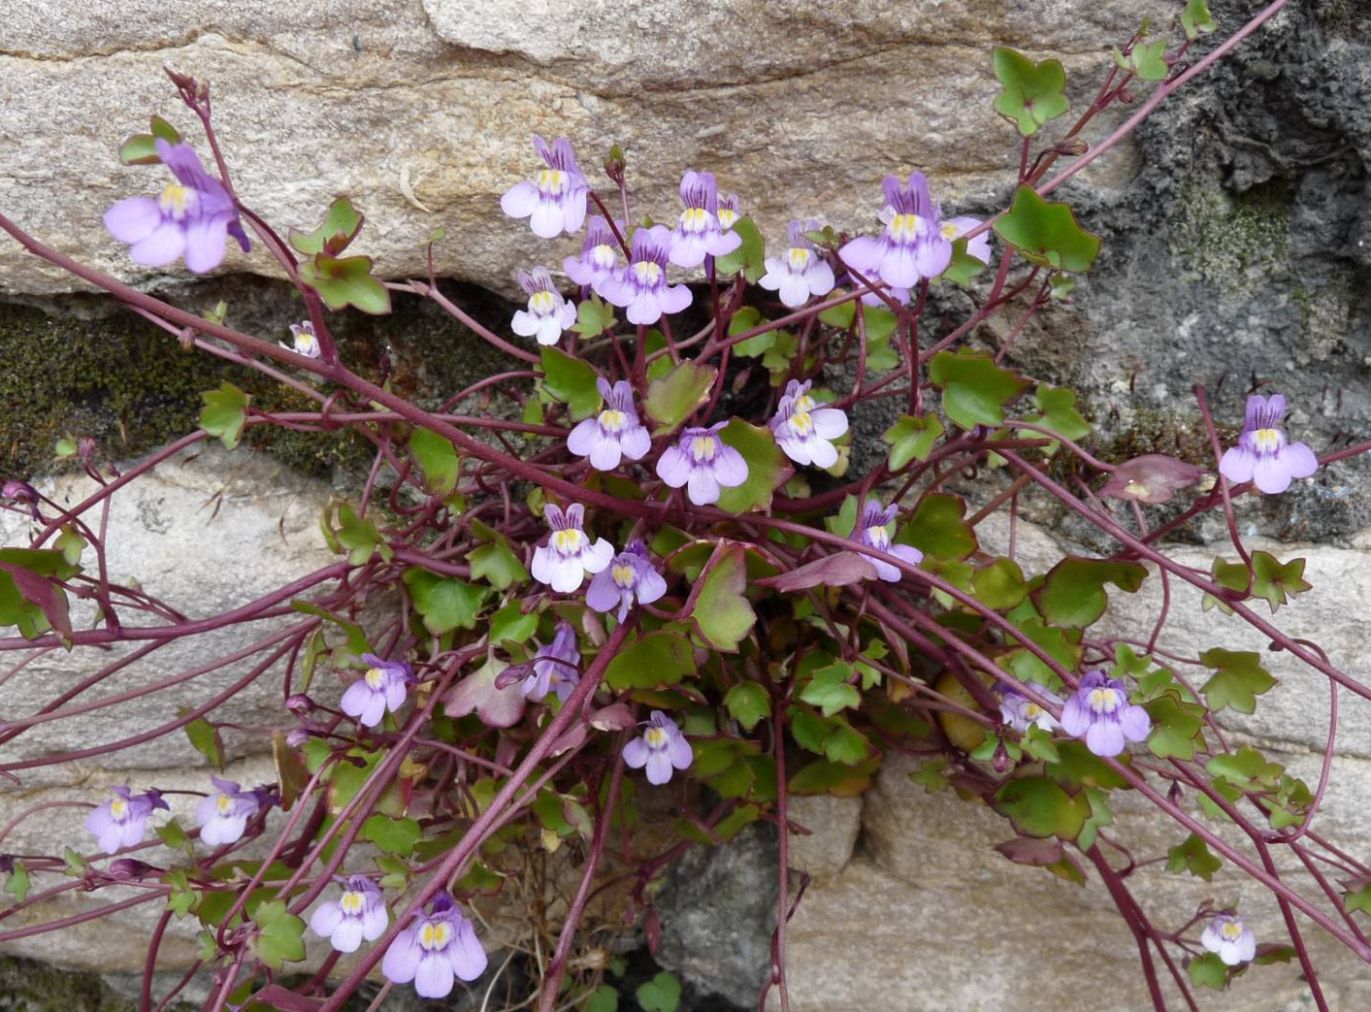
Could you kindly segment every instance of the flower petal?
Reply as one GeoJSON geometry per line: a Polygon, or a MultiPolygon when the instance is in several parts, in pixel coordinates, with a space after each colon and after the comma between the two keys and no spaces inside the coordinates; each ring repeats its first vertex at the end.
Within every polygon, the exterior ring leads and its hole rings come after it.
{"type": "Polygon", "coordinates": [[[141,241],[157,229],[163,221],[158,201],[150,196],[138,196],[119,201],[106,211],[103,219],[106,228],[112,237],[121,242],[132,244],[141,241]]]}

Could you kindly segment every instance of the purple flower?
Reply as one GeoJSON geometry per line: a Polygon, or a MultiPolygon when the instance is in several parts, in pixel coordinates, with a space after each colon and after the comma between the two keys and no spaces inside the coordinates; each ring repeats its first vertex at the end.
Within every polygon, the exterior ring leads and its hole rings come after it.
{"type": "MultiPolygon", "coordinates": [[[[1004,686],[1000,688],[1001,700],[1000,708],[1002,720],[1009,726],[1020,733],[1026,732],[1030,726],[1035,726],[1044,731],[1053,732],[1060,726],[1051,713],[1012,687],[1004,686]]],[[[1028,682],[1027,687],[1034,690],[1038,695],[1056,704],[1062,703],[1061,698],[1037,682],[1028,682]]]]}
{"type": "Polygon", "coordinates": [[[526,310],[519,310],[514,313],[511,325],[514,333],[524,337],[535,336],[540,345],[556,345],[564,330],[575,324],[577,313],[575,306],[565,300],[555,288],[549,272],[544,267],[539,267],[530,272],[518,271],[518,282],[529,296],[526,310]]]}
{"type": "Polygon", "coordinates": [[[7,499],[27,505],[29,514],[35,521],[42,521],[42,517],[38,507],[40,496],[37,490],[28,482],[18,479],[9,479],[0,484],[0,499],[7,499]]]}
{"type": "MultiPolygon", "coordinates": [[[[957,216],[941,223],[940,232],[943,238],[953,241],[970,231],[984,224],[983,220],[968,216],[957,216]]],[[[966,253],[987,265],[990,258],[990,231],[988,230],[967,241],[966,253]]]]}
{"type": "Polygon", "coordinates": [[[659,710],[653,710],[644,733],[627,744],[623,750],[623,759],[628,766],[635,769],[646,767],[646,775],[649,782],[655,785],[665,784],[672,778],[673,768],[683,770],[689,767],[693,759],[691,747],[675,722],[659,710]]]}
{"type": "Polygon", "coordinates": [[[612,277],[618,269],[618,252],[617,241],[606,219],[602,216],[596,215],[589,219],[586,237],[579,257],[566,257],[563,263],[565,273],[579,285],[593,287],[612,277]]]}
{"type": "Polygon", "coordinates": [[[778,292],[783,305],[793,308],[803,306],[811,296],[822,296],[833,290],[835,278],[832,268],[818,253],[813,243],[805,237],[804,232],[817,229],[820,223],[813,218],[806,221],[792,221],[788,227],[788,248],[780,258],[767,257],[764,261],[766,272],[758,282],[762,288],[778,292]]]}
{"type": "Polygon", "coordinates": [[[166,186],[158,197],[140,196],[119,201],[104,213],[104,226],[117,241],[131,244],[130,256],[136,264],[153,267],[165,266],[184,256],[187,269],[201,274],[217,267],[224,260],[227,234],[232,234],[246,253],[251,246],[238,218],[234,201],[220,181],[207,173],[194,149],[187,143],[172,144],[160,137],[154,142],[159,157],[177,179],[166,186]]]}
{"type": "Polygon", "coordinates": [[[371,654],[363,654],[361,660],[369,666],[364,675],[348,687],[340,701],[341,710],[365,726],[374,727],[381,723],[386,711],[397,712],[405,701],[408,686],[414,682],[415,677],[409,664],[399,661],[388,661],[371,654]]]}
{"type": "Polygon", "coordinates": [[[640,227],[633,233],[630,263],[615,274],[600,281],[596,290],[604,299],[614,305],[625,308],[628,322],[639,325],[649,325],[656,322],[665,313],[676,313],[686,309],[692,298],[690,290],[684,285],[667,285],[666,268],[671,247],[671,233],[664,225],[655,225],[650,228],[640,227]]]}
{"type": "Polygon", "coordinates": [[[1234,914],[1217,914],[1202,932],[1201,941],[1205,949],[1218,955],[1225,965],[1232,966],[1251,961],[1255,957],[1256,945],[1255,934],[1234,914]]]}
{"type": "Polygon", "coordinates": [[[683,430],[677,443],[667,449],[657,461],[656,473],[666,484],[674,488],[686,487],[689,500],[696,505],[712,504],[718,502],[722,487],[734,487],[744,484],[748,474],[747,463],[739,452],[722,441],[717,434],[727,423],[721,422],[707,428],[691,427],[683,430]]]}
{"type": "Polygon", "coordinates": [[[832,467],[838,461],[838,452],[831,441],[843,435],[848,430],[848,421],[844,412],[815,401],[808,393],[812,383],[790,380],[770,425],[777,443],[790,459],[801,465],[812,465],[822,468],[832,467]]]}
{"type": "Polygon", "coordinates": [[[595,418],[587,418],[574,427],[567,439],[568,449],[576,455],[589,458],[592,467],[602,471],[610,471],[617,467],[624,456],[636,461],[642,459],[651,448],[651,439],[647,430],[641,423],[633,402],[632,386],[626,381],[620,380],[611,386],[604,378],[598,378],[597,385],[606,405],[595,418]]]}
{"type": "Polygon", "coordinates": [[[677,226],[671,233],[670,262],[684,268],[698,267],[706,256],[723,256],[736,250],[741,244],[741,236],[734,232],[724,230],[718,218],[718,201],[716,181],[712,173],[686,170],[680,185],[680,196],[683,207],[677,226]]]}
{"type": "Polygon", "coordinates": [[[321,349],[311,321],[306,320],[299,324],[291,324],[290,329],[292,337],[291,342],[278,342],[283,346],[304,357],[314,359],[319,358],[321,354],[321,349]]]}
{"type": "Polygon", "coordinates": [[[412,925],[397,935],[387,950],[382,963],[382,974],[393,983],[414,982],[417,993],[422,997],[441,998],[452,992],[454,977],[467,981],[477,980],[486,969],[487,957],[476,936],[472,924],[458,909],[446,892],[434,898],[430,914],[418,916],[412,925]]]}
{"type": "Polygon", "coordinates": [[[666,582],[652,562],[646,549],[640,540],[635,539],[628,544],[623,552],[616,555],[608,567],[594,576],[588,588],[587,603],[593,610],[607,612],[618,606],[617,621],[624,620],[635,598],[641,604],[653,603],[666,593],[666,582]]]}
{"type": "Polygon", "coordinates": [[[721,228],[725,230],[731,229],[736,223],[740,216],[740,198],[736,193],[718,198],[716,215],[721,228]]]}
{"type": "Polygon", "coordinates": [[[564,702],[578,683],[581,658],[574,629],[568,622],[560,621],[557,626],[551,643],[539,648],[530,664],[530,673],[522,679],[519,690],[532,702],[542,701],[551,690],[564,702]]]}
{"type": "Polygon", "coordinates": [[[1287,410],[1285,398],[1277,393],[1269,398],[1254,394],[1247,399],[1243,430],[1237,446],[1226,450],[1218,467],[1223,476],[1235,484],[1251,480],[1262,493],[1275,494],[1285,491],[1294,479],[1309,477],[1317,471],[1318,461],[1311,449],[1304,443],[1288,443],[1284,432],[1279,426],[1287,410]]]}
{"type": "Polygon", "coordinates": [[[211,775],[214,791],[196,805],[195,816],[200,829],[200,838],[204,843],[216,846],[235,842],[242,836],[248,820],[265,807],[276,802],[274,791],[267,788],[259,788],[249,791],[243,791],[238,783],[211,775]]]}
{"type": "Polygon", "coordinates": [[[583,530],[584,508],[581,504],[571,504],[565,512],[552,503],[545,506],[545,516],[552,530],[548,543],[535,549],[531,570],[533,577],[540,582],[551,585],[554,590],[563,593],[573,592],[580,587],[586,573],[596,574],[608,566],[614,553],[612,545],[602,537],[592,542],[583,530]]]}
{"type": "Polygon", "coordinates": [[[136,845],[144,839],[148,819],[154,810],[170,808],[157,790],[153,790],[134,796],[129,786],[121,785],[111,788],[115,796],[90,812],[85,821],[85,828],[95,836],[99,847],[105,854],[113,854],[122,848],[136,845]]]}
{"type": "Polygon", "coordinates": [[[503,212],[513,218],[529,217],[532,232],[541,238],[552,238],[564,231],[570,235],[579,230],[585,218],[588,184],[577,163],[569,139],[559,137],[550,149],[542,137],[534,136],[534,146],[547,165],[533,179],[520,182],[505,192],[500,201],[503,212]]]}
{"type": "Polygon", "coordinates": [[[1129,703],[1123,682],[1106,676],[1103,671],[1093,670],[1083,676],[1076,691],[1066,702],[1062,709],[1061,726],[1067,734],[1085,738],[1088,749],[1097,756],[1115,757],[1124,750],[1126,740],[1137,742],[1145,740],[1151,731],[1151,719],[1143,707],[1129,703]]]}
{"type": "Polygon", "coordinates": [[[897,176],[886,176],[883,183],[887,204],[880,217],[887,225],[881,237],[858,237],[845,244],[839,253],[844,261],[873,281],[877,279],[894,288],[911,289],[920,279],[936,277],[946,269],[952,256],[952,241],[942,233],[940,213],[931,196],[926,178],[921,172],[911,173],[908,185],[902,186],[897,176]]]}
{"type": "Polygon", "coordinates": [[[343,890],[338,900],[325,902],[316,909],[309,921],[310,928],[317,936],[329,938],[332,946],[338,952],[351,953],[357,950],[362,940],[374,941],[385,932],[389,920],[381,889],[366,876],[356,875],[336,878],[343,890]]]}
{"type": "Polygon", "coordinates": [[[1146,454],[1117,465],[1100,491],[1100,495],[1155,504],[1166,503],[1179,491],[1195,484],[1204,476],[1204,471],[1200,468],[1169,456],[1158,454],[1146,454]]]}
{"type": "MultiPolygon", "coordinates": [[[[883,508],[877,500],[867,500],[864,504],[853,538],[863,545],[897,556],[912,565],[917,565],[922,561],[923,553],[915,547],[901,544],[893,544],[888,528],[894,519],[897,511],[896,503],[883,508]]],[[[875,568],[880,579],[889,582],[899,582],[903,576],[901,570],[892,563],[868,555],[867,558],[875,568]]]]}

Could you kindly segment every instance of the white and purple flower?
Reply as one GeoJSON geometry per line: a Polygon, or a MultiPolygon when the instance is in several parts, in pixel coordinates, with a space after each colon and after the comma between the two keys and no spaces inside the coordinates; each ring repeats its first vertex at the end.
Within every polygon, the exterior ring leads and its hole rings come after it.
{"type": "Polygon", "coordinates": [[[242,835],[250,818],[276,801],[275,792],[268,788],[261,787],[248,791],[243,791],[238,783],[211,775],[214,790],[197,804],[195,814],[202,842],[216,846],[236,842],[242,835]]]}
{"type": "Polygon", "coordinates": [[[628,321],[636,325],[649,325],[658,321],[664,313],[679,313],[691,303],[691,291],[684,285],[668,285],[666,271],[671,246],[671,232],[663,225],[655,225],[650,228],[639,227],[632,236],[630,264],[599,282],[596,290],[607,302],[625,309],[628,321]]]}
{"type": "MultiPolygon", "coordinates": [[[[893,543],[889,527],[895,519],[897,508],[895,503],[883,508],[877,500],[866,500],[852,537],[861,544],[897,556],[915,567],[923,560],[923,552],[912,546],[893,543]]],[[[903,577],[901,570],[890,562],[867,555],[867,559],[875,568],[879,579],[888,582],[899,582],[903,577]]]]}
{"type": "MultiPolygon", "coordinates": [[[[953,241],[984,224],[983,220],[968,216],[957,216],[940,223],[940,234],[949,241],[953,241]]],[[[990,231],[988,230],[967,241],[966,253],[985,264],[989,264],[990,254],[990,231]]]]}
{"type": "Polygon", "coordinates": [[[722,488],[742,485],[747,479],[748,465],[739,452],[722,441],[718,434],[727,423],[721,422],[707,428],[691,427],[683,430],[677,443],[667,449],[657,461],[656,473],[666,484],[674,488],[686,486],[689,500],[696,505],[708,505],[718,502],[722,488]]]}
{"type": "Polygon", "coordinates": [[[589,218],[586,237],[579,257],[566,257],[563,263],[565,273],[576,283],[584,287],[594,287],[613,276],[619,269],[617,241],[609,224],[603,216],[596,215],[589,218]]]}
{"type": "Polygon", "coordinates": [[[1219,467],[1220,473],[1232,483],[1251,481],[1262,493],[1277,494],[1285,491],[1293,480],[1312,476],[1318,468],[1318,461],[1312,450],[1304,443],[1289,443],[1283,430],[1279,427],[1287,409],[1286,399],[1277,393],[1269,398],[1254,394],[1247,399],[1243,429],[1237,446],[1229,449],[1222,456],[1219,467]]]}
{"type": "Polygon", "coordinates": [[[143,841],[148,820],[154,810],[170,808],[157,790],[151,790],[135,796],[127,784],[112,787],[114,796],[90,812],[85,821],[85,828],[95,836],[99,847],[105,854],[112,854],[125,847],[133,846],[143,841]]]}
{"type": "Polygon", "coordinates": [[[529,665],[529,673],[520,681],[520,691],[531,702],[541,701],[552,691],[564,703],[579,682],[581,657],[574,628],[567,621],[558,621],[552,641],[538,650],[529,665]]]}
{"type": "Polygon", "coordinates": [[[404,703],[408,688],[416,679],[409,664],[401,661],[388,661],[372,654],[363,654],[361,660],[369,666],[363,676],[349,686],[340,700],[340,709],[364,726],[374,727],[381,723],[386,711],[397,712],[404,703]]]}
{"type": "Polygon", "coordinates": [[[363,874],[334,878],[343,887],[339,900],[322,903],[315,911],[309,921],[310,928],[317,936],[329,938],[333,948],[340,953],[352,953],[358,949],[362,940],[373,941],[385,933],[389,919],[381,888],[363,874]]]}
{"type": "Polygon", "coordinates": [[[176,178],[176,182],[168,184],[158,197],[141,196],[124,199],[111,206],[104,215],[104,225],[115,240],[131,244],[130,257],[137,264],[161,268],[184,256],[187,269],[202,274],[217,267],[224,260],[227,236],[232,234],[246,253],[251,246],[240,222],[234,201],[220,181],[207,173],[194,149],[187,143],[172,144],[160,137],[154,143],[159,157],[176,178]]]}
{"type": "Polygon", "coordinates": [[[541,238],[553,238],[563,232],[574,234],[583,225],[589,186],[577,163],[570,141],[565,137],[557,138],[550,149],[542,137],[534,135],[534,147],[547,165],[533,179],[522,181],[505,192],[501,199],[501,207],[505,214],[514,218],[529,217],[532,232],[541,238]]]}
{"type": "Polygon", "coordinates": [[[831,267],[804,233],[819,228],[819,222],[813,218],[806,221],[792,221],[788,227],[788,247],[782,256],[764,258],[766,272],[758,282],[762,288],[778,292],[782,303],[791,309],[803,306],[811,297],[825,295],[834,288],[835,277],[831,267]]]}
{"type": "Polygon", "coordinates": [[[618,467],[623,456],[635,461],[641,459],[651,450],[651,439],[647,430],[641,423],[633,401],[633,391],[629,382],[621,380],[611,385],[602,377],[596,383],[606,405],[596,417],[584,419],[573,428],[567,439],[568,448],[573,454],[588,458],[595,470],[610,471],[618,467]]]}
{"type": "Polygon", "coordinates": [[[693,761],[692,749],[676,723],[659,710],[653,710],[642,735],[629,742],[623,749],[623,758],[626,765],[634,769],[645,768],[648,781],[656,786],[669,782],[675,770],[686,770],[693,761]]]}
{"type": "Polygon", "coordinates": [[[1232,966],[1251,961],[1256,955],[1256,935],[1234,914],[1217,914],[1201,933],[1201,941],[1205,949],[1218,955],[1225,965],[1232,966]]]}
{"type": "Polygon", "coordinates": [[[555,345],[560,339],[562,333],[576,322],[577,314],[576,307],[565,299],[555,288],[550,274],[545,268],[539,267],[530,272],[518,271],[519,284],[529,296],[526,309],[516,311],[513,315],[511,326],[515,334],[525,337],[535,337],[539,345],[555,345]]]}
{"type": "Polygon", "coordinates": [[[847,432],[848,420],[844,412],[815,401],[808,392],[813,383],[790,380],[779,403],[778,411],[769,424],[776,442],[789,458],[797,464],[829,468],[838,461],[838,452],[832,441],[847,432]]]}
{"type": "Polygon", "coordinates": [[[741,215],[741,202],[737,193],[724,196],[719,196],[717,200],[717,211],[716,216],[721,228],[725,230],[731,229],[737,222],[741,215]]]}
{"type": "MultiPolygon", "coordinates": [[[[1020,733],[1026,732],[1031,725],[1049,733],[1056,731],[1060,725],[1050,712],[1012,687],[1003,686],[999,689],[1001,697],[1000,709],[1002,720],[1010,727],[1020,733]]],[[[1027,687],[1033,690],[1040,696],[1055,704],[1061,704],[1062,700],[1055,694],[1037,682],[1028,682],[1027,687]]]]}
{"type": "Polygon", "coordinates": [[[1097,756],[1110,757],[1120,755],[1127,741],[1142,742],[1151,732],[1151,718],[1142,706],[1129,703],[1124,682],[1109,677],[1101,670],[1091,670],[1082,677],[1075,693],[1068,698],[1062,709],[1061,726],[1068,735],[1084,737],[1088,749],[1097,756]]]}
{"type": "Polygon", "coordinates": [[[592,542],[583,530],[584,508],[581,504],[572,504],[564,512],[554,504],[548,504],[543,512],[553,532],[546,544],[535,549],[531,569],[532,576],[538,581],[549,585],[558,592],[571,593],[580,587],[586,574],[598,574],[609,565],[614,553],[612,545],[602,537],[592,542]]]}
{"type": "Polygon", "coordinates": [[[693,268],[703,263],[706,255],[716,257],[730,254],[741,245],[741,236],[723,227],[718,216],[719,204],[715,177],[712,173],[687,170],[683,176],[679,191],[683,208],[677,225],[671,234],[670,262],[684,268],[693,268]]]}
{"type": "Polygon", "coordinates": [[[667,583],[652,562],[642,541],[636,539],[628,543],[624,551],[615,556],[608,567],[593,577],[587,591],[587,604],[597,612],[608,612],[618,606],[617,620],[623,622],[635,598],[639,604],[648,604],[657,601],[666,593],[667,583]]]}
{"type": "Polygon", "coordinates": [[[459,911],[447,893],[441,893],[433,900],[430,914],[418,916],[412,925],[397,935],[388,948],[382,962],[382,973],[390,981],[401,984],[413,981],[418,995],[428,998],[442,998],[450,993],[456,980],[473,981],[480,977],[487,967],[487,956],[476,936],[472,923],[459,911]]]}
{"type": "Polygon", "coordinates": [[[936,277],[946,269],[952,257],[952,240],[942,232],[940,211],[932,199],[926,178],[922,173],[913,172],[906,187],[893,175],[885,177],[883,184],[887,205],[880,216],[887,226],[880,237],[861,236],[846,243],[839,252],[843,261],[873,281],[878,279],[895,289],[910,289],[921,279],[936,277]]]}
{"type": "Polygon", "coordinates": [[[292,336],[290,342],[279,342],[281,346],[286,348],[306,358],[316,359],[321,356],[321,349],[311,321],[306,320],[298,324],[291,324],[289,328],[292,336]]]}

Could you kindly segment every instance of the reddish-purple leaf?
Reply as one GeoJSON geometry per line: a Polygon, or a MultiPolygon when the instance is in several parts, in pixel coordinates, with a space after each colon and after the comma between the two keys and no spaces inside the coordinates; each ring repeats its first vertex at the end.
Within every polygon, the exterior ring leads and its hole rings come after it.
{"type": "Polygon", "coordinates": [[[808,589],[819,585],[834,586],[844,586],[864,580],[874,579],[877,575],[876,569],[868,558],[859,553],[847,551],[841,551],[806,564],[790,572],[757,581],[760,585],[769,586],[783,593],[808,589]]]}

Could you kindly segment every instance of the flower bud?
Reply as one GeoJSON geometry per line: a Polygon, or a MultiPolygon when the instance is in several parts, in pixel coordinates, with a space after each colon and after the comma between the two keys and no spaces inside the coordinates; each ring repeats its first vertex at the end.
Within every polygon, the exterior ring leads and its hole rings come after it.
{"type": "Polygon", "coordinates": [[[304,693],[296,693],[288,697],[285,704],[288,711],[299,718],[303,718],[312,712],[315,707],[312,699],[304,693]]]}

